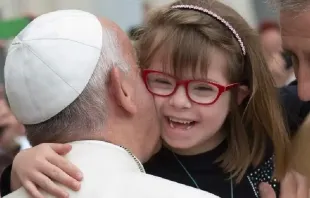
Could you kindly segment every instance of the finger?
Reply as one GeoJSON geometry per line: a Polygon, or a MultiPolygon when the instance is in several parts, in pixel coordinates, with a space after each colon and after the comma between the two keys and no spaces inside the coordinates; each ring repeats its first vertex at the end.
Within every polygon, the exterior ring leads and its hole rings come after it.
{"type": "Polygon", "coordinates": [[[308,179],[304,176],[297,172],[293,172],[295,178],[297,189],[297,198],[307,198],[308,194],[308,179]]]}
{"type": "Polygon", "coordinates": [[[276,198],[276,195],[272,187],[268,184],[264,182],[262,182],[259,186],[259,190],[261,197],[262,198],[276,198]]]}
{"type": "Polygon", "coordinates": [[[67,174],[77,180],[77,181],[81,181],[83,179],[83,175],[81,171],[73,164],[62,156],[58,156],[60,155],[56,156],[51,156],[47,157],[47,160],[52,164],[59,168],[67,174]]]}
{"type": "Polygon", "coordinates": [[[73,190],[78,191],[80,188],[80,182],[71,177],[59,168],[47,162],[42,168],[43,168],[42,173],[44,174],[53,180],[64,185],[73,190]]]}
{"type": "Polygon", "coordinates": [[[32,179],[35,184],[36,184],[45,191],[50,194],[56,197],[62,198],[66,198],[69,197],[68,193],[63,189],[59,186],[54,183],[54,182],[44,175],[38,172],[35,174],[34,174],[32,179]]]}
{"type": "Polygon", "coordinates": [[[288,172],[281,183],[280,196],[282,198],[293,198],[291,197],[297,198],[297,185],[296,181],[292,172],[288,172]]]}
{"type": "Polygon", "coordinates": [[[44,198],[44,197],[39,191],[35,185],[31,182],[29,181],[25,181],[27,182],[23,182],[22,184],[25,189],[31,196],[31,197],[36,198],[44,198]]]}
{"type": "Polygon", "coordinates": [[[60,155],[64,155],[68,153],[70,150],[71,152],[72,146],[68,144],[49,144],[49,145],[56,153],[60,155]]]}

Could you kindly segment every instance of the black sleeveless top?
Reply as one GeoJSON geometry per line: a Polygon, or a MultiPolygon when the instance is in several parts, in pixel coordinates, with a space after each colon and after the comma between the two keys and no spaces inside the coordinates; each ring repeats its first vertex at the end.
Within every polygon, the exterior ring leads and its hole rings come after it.
{"type": "Polygon", "coordinates": [[[236,184],[229,179],[230,175],[224,172],[222,168],[214,161],[227,149],[227,142],[225,141],[211,151],[193,156],[182,156],[178,155],[174,156],[172,152],[167,148],[163,148],[144,165],[147,173],[161,177],[184,184],[189,186],[196,187],[195,183],[191,179],[182,166],[184,166],[201,190],[204,190],[214,194],[222,198],[231,198],[233,193],[233,198],[247,197],[248,198],[255,198],[259,197],[258,185],[262,182],[267,182],[272,185],[277,193],[279,190],[279,184],[274,180],[272,178],[274,168],[273,163],[273,153],[271,149],[267,149],[267,153],[266,157],[260,165],[256,168],[250,167],[245,176],[240,183],[236,184]],[[182,164],[182,165],[177,161],[179,160],[182,164]]]}
{"type": "MultiPolygon", "coordinates": [[[[196,182],[200,189],[204,190],[219,196],[222,198],[231,198],[231,182],[228,178],[231,176],[224,172],[215,161],[227,148],[227,142],[223,141],[218,147],[211,151],[202,154],[191,156],[184,156],[176,155],[177,157],[196,182]]],[[[251,198],[255,198],[259,197],[259,192],[258,187],[261,182],[268,182],[274,189],[277,195],[279,195],[279,183],[271,178],[274,170],[273,159],[273,151],[271,143],[270,144],[266,151],[265,158],[261,164],[257,167],[249,167],[245,176],[240,183],[233,186],[233,197],[236,198],[244,197],[251,198]]],[[[151,174],[194,187],[197,187],[169,149],[163,148],[145,164],[146,171],[151,174]]],[[[296,83],[295,81],[291,85],[280,89],[280,96],[286,121],[292,136],[294,133],[306,117],[310,110],[310,102],[303,102],[298,99],[296,83]]]]}

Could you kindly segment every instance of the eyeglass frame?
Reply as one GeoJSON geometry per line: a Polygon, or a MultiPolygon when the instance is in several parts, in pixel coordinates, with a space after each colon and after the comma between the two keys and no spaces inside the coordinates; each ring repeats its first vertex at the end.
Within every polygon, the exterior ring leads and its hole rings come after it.
{"type": "Polygon", "coordinates": [[[167,97],[171,96],[178,90],[179,86],[183,86],[185,89],[185,90],[187,97],[190,101],[200,105],[211,105],[215,103],[223,93],[230,90],[235,87],[240,85],[240,83],[233,83],[225,86],[211,81],[205,80],[193,80],[195,79],[187,80],[179,80],[174,76],[160,71],[148,69],[143,69],[141,73],[142,78],[147,89],[152,95],[163,97],[167,97]],[[218,93],[217,95],[213,101],[208,103],[200,103],[195,101],[190,97],[188,89],[188,85],[192,82],[201,82],[210,84],[218,88],[218,93]],[[150,90],[150,87],[149,89],[147,78],[150,73],[154,73],[166,75],[166,76],[170,77],[175,80],[175,84],[176,82],[174,89],[170,94],[166,95],[157,94],[150,90]]]}

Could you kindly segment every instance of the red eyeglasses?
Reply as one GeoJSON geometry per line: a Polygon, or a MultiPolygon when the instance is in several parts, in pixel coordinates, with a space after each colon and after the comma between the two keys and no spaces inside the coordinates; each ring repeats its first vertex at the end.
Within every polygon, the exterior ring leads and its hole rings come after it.
{"type": "Polygon", "coordinates": [[[186,93],[187,97],[193,102],[203,105],[209,105],[214,104],[223,93],[239,85],[239,83],[235,83],[224,86],[213,82],[201,80],[179,80],[173,76],[159,71],[151,70],[142,70],[142,76],[143,80],[149,92],[156,96],[167,97],[173,95],[177,90],[180,85],[184,86],[186,93]]]}

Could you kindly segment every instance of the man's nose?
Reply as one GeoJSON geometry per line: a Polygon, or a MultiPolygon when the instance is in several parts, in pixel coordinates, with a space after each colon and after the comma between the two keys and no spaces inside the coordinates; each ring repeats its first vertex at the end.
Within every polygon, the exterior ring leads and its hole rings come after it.
{"type": "Polygon", "coordinates": [[[310,63],[306,64],[300,64],[298,69],[297,70],[298,89],[298,95],[301,100],[306,101],[310,101],[310,63]]]}
{"type": "Polygon", "coordinates": [[[174,107],[178,109],[186,109],[191,107],[191,102],[186,93],[186,90],[184,86],[179,86],[176,91],[172,96],[170,96],[169,104],[174,107]]]}

